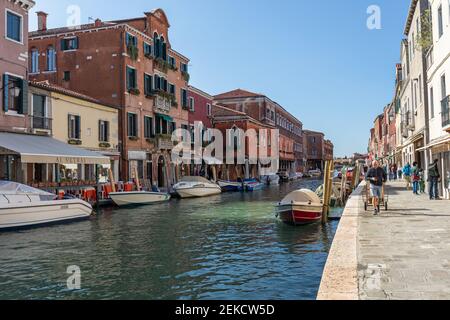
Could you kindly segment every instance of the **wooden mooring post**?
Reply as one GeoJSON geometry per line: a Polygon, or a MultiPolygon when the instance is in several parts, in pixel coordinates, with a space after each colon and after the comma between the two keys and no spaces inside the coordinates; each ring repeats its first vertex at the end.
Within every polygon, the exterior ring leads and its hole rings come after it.
{"type": "Polygon", "coordinates": [[[330,206],[332,189],[333,181],[332,176],[334,163],[333,160],[329,160],[331,161],[326,161],[325,165],[324,176],[324,186],[323,207],[322,222],[325,223],[329,222],[328,221],[328,217],[330,212],[330,206]]]}

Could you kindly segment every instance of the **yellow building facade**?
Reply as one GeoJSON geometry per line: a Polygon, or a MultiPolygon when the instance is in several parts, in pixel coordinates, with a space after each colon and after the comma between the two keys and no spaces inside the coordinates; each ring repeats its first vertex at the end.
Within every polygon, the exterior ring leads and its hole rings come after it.
{"type": "Polygon", "coordinates": [[[119,147],[119,109],[106,105],[93,98],[51,84],[41,83],[31,83],[30,90],[34,117],[51,119],[51,135],[55,139],[76,147],[99,153],[110,158],[110,164],[97,167],[92,164],[65,164],[62,173],[62,179],[95,180],[97,173],[101,182],[106,182],[108,178],[108,172],[111,168],[114,177],[118,177],[120,156],[119,147]],[[46,91],[46,100],[43,104],[37,96],[42,95],[42,91],[46,91]],[[39,112],[44,112],[40,116],[39,112]]]}

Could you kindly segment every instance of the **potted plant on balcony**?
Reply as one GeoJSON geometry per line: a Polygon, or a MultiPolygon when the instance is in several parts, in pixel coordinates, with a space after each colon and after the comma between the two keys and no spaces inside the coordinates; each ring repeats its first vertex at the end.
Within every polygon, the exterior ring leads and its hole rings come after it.
{"type": "Polygon", "coordinates": [[[134,141],[138,141],[139,139],[140,138],[136,136],[133,136],[129,137],[129,140],[134,141]]]}
{"type": "Polygon", "coordinates": [[[110,143],[106,142],[101,142],[99,145],[100,148],[109,148],[111,147],[110,143]]]}
{"type": "Polygon", "coordinates": [[[140,95],[140,90],[137,88],[129,88],[128,91],[130,94],[136,95],[140,95]]]}
{"type": "Polygon", "coordinates": [[[139,51],[137,47],[132,44],[130,44],[129,46],[128,44],[127,50],[128,54],[133,61],[137,60],[138,58],[139,51]]]}
{"type": "Polygon", "coordinates": [[[155,62],[155,67],[164,73],[168,73],[167,72],[170,66],[168,63],[161,58],[157,58],[158,59],[154,60],[155,62]]]}
{"type": "Polygon", "coordinates": [[[190,74],[188,72],[184,71],[182,71],[181,74],[183,78],[186,82],[189,82],[190,80],[190,74]]]}

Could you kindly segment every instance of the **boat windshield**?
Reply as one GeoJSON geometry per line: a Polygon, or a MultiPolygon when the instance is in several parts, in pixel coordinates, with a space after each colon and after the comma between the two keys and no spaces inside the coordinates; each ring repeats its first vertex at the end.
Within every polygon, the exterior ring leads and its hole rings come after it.
{"type": "Polygon", "coordinates": [[[6,181],[0,181],[0,202],[6,202],[10,203],[23,202],[46,201],[52,200],[56,197],[54,194],[46,192],[42,190],[36,189],[16,182],[6,181]]]}
{"type": "Polygon", "coordinates": [[[189,182],[206,183],[211,183],[210,181],[203,177],[195,176],[187,176],[182,178],[182,182],[189,182]]]}

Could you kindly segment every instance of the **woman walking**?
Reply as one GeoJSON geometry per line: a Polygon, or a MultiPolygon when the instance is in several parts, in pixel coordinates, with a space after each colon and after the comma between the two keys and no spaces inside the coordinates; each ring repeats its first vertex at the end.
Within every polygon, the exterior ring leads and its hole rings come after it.
{"type": "Polygon", "coordinates": [[[415,195],[419,195],[419,185],[420,179],[419,172],[420,174],[420,169],[417,162],[413,162],[413,167],[411,171],[411,175],[413,186],[413,192],[415,195]]]}
{"type": "Polygon", "coordinates": [[[403,175],[406,182],[406,186],[407,190],[410,190],[411,188],[411,166],[408,162],[403,169],[403,175]]]}

